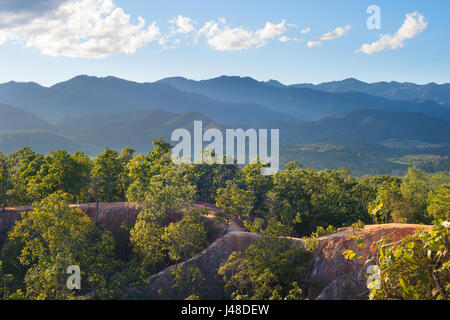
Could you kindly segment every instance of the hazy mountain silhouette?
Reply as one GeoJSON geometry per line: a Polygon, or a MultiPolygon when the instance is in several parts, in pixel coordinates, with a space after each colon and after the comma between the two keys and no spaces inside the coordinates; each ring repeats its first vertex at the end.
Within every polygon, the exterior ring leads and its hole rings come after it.
{"type": "Polygon", "coordinates": [[[36,115],[32,113],[6,104],[0,103],[0,131],[9,130],[35,130],[39,129],[46,130],[52,127],[49,123],[44,120],[36,115]]]}
{"type": "MultiPolygon", "coordinates": [[[[371,86],[355,79],[325,84],[318,91],[319,86],[309,85],[306,89],[287,86],[275,80],[260,82],[248,77],[222,77],[201,81],[195,81],[182,78],[168,78],[152,83],[138,83],[111,77],[102,78],[79,76],[68,81],[59,83],[51,87],[44,87],[32,82],[26,83],[11,82],[0,85],[0,121],[0,142],[4,142],[9,152],[25,146],[31,146],[34,150],[45,153],[49,150],[66,149],[71,152],[84,151],[95,157],[106,147],[118,149],[128,146],[135,148],[138,153],[145,153],[152,150],[152,140],[161,136],[169,142],[172,131],[178,128],[192,129],[194,120],[202,120],[205,128],[280,128],[280,155],[282,161],[297,160],[315,168],[335,168],[341,166],[351,168],[359,174],[370,173],[401,173],[408,166],[403,159],[415,159],[428,170],[443,170],[447,168],[450,154],[450,110],[445,105],[429,100],[405,101],[392,100],[358,91],[373,92],[366,88],[371,86]]],[[[440,101],[446,96],[428,92],[426,97],[440,101]]],[[[398,95],[392,95],[393,100],[402,92],[399,88],[398,95]]],[[[386,90],[378,94],[387,95],[386,90]]]]}
{"type": "Polygon", "coordinates": [[[353,91],[365,93],[389,99],[400,100],[432,100],[440,103],[444,103],[448,106],[450,106],[450,84],[446,83],[440,85],[432,82],[424,85],[419,85],[414,83],[406,82],[403,83],[394,81],[390,82],[383,82],[367,83],[353,78],[349,78],[341,81],[337,81],[327,82],[315,85],[313,84],[294,84],[289,87],[316,89],[331,92],[349,92],[353,91]]]}
{"type": "Polygon", "coordinates": [[[184,92],[164,83],[138,83],[113,77],[100,78],[87,76],[79,76],[67,81],[59,83],[49,88],[32,83],[19,83],[11,82],[0,85],[0,101],[31,111],[45,118],[54,120],[62,117],[82,115],[95,112],[100,113],[117,113],[140,109],[161,109],[169,112],[180,113],[191,111],[198,111],[214,120],[224,123],[235,123],[241,120],[253,124],[260,124],[275,119],[289,121],[290,117],[273,110],[269,110],[254,103],[227,103],[219,101],[194,93],[184,92]]]}
{"type": "Polygon", "coordinates": [[[324,116],[343,113],[358,109],[380,109],[384,110],[418,112],[433,116],[450,120],[450,109],[435,102],[426,100],[418,101],[395,101],[359,92],[329,92],[308,88],[300,88],[284,86],[274,80],[267,82],[260,82],[248,77],[235,77],[224,76],[214,79],[198,81],[190,80],[179,77],[163,79],[157,82],[169,84],[183,91],[200,94],[214,99],[231,103],[241,102],[258,104],[272,110],[288,114],[297,119],[312,120],[324,116]]]}
{"type": "Polygon", "coordinates": [[[204,129],[212,127],[221,129],[221,126],[200,113],[193,111],[181,114],[175,114],[160,110],[145,110],[143,111],[132,111],[127,113],[111,114],[91,114],[78,117],[66,118],[62,119],[55,124],[56,130],[61,134],[72,137],[77,143],[120,149],[126,146],[131,146],[141,153],[145,153],[152,149],[152,140],[161,137],[170,142],[172,132],[176,129],[181,128],[186,128],[192,132],[194,121],[202,121],[204,129]]]}
{"type": "Polygon", "coordinates": [[[85,145],[77,142],[70,137],[64,136],[55,132],[40,130],[18,130],[14,131],[0,131],[0,151],[13,152],[24,147],[31,147],[33,151],[45,154],[50,151],[55,151],[61,149],[63,149],[71,153],[82,151],[92,155],[100,154],[104,148],[91,145],[85,145]]]}
{"type": "Polygon", "coordinates": [[[445,120],[439,119],[424,115],[420,113],[388,111],[384,110],[367,110],[366,109],[353,111],[344,114],[329,116],[313,121],[305,122],[294,126],[287,123],[281,131],[284,143],[304,143],[325,142],[336,143],[348,141],[363,141],[373,143],[391,139],[402,140],[416,140],[431,143],[435,143],[450,144],[450,122],[445,120]]]}
{"type": "Polygon", "coordinates": [[[112,77],[101,78],[86,76],[79,76],[47,88],[34,83],[21,83],[11,82],[0,85],[0,101],[32,112],[49,121],[66,116],[76,116],[92,113],[118,113],[141,109],[160,109],[168,112],[179,113],[197,111],[220,123],[240,123],[252,125],[260,125],[270,121],[285,121],[312,120],[320,117],[347,112],[357,109],[380,109],[398,111],[421,112],[425,114],[450,120],[450,109],[435,102],[427,100],[415,101],[393,101],[360,92],[355,92],[356,88],[365,86],[356,80],[348,81],[347,88],[353,87],[352,92],[340,92],[348,90],[335,85],[322,88],[339,92],[328,92],[308,88],[287,87],[275,80],[260,82],[248,77],[230,77],[224,76],[210,80],[196,81],[180,78],[168,78],[152,83],[139,83],[112,77]]]}

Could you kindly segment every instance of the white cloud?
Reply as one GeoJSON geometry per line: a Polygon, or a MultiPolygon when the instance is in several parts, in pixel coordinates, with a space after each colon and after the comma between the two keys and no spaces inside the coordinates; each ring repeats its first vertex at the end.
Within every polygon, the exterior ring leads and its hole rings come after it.
{"type": "Polygon", "coordinates": [[[231,28],[227,25],[225,19],[218,21],[224,26],[220,26],[218,22],[210,21],[206,22],[204,26],[197,32],[197,37],[205,36],[207,40],[207,42],[214,50],[225,51],[242,50],[251,48],[252,47],[260,47],[266,45],[268,40],[273,39],[285,33],[287,29],[285,24],[285,20],[278,24],[267,22],[263,28],[255,31],[244,29],[243,27],[231,28]]]}
{"type": "Polygon", "coordinates": [[[319,40],[313,41],[309,41],[307,42],[307,46],[308,48],[312,48],[318,46],[319,46],[324,42],[322,41],[326,41],[339,38],[345,35],[351,28],[348,24],[347,26],[343,27],[338,27],[331,31],[320,36],[319,40]]]}
{"type": "Polygon", "coordinates": [[[168,22],[176,25],[178,29],[172,30],[175,32],[173,33],[187,34],[191,32],[195,29],[193,24],[195,23],[191,18],[182,16],[183,15],[179,15],[168,22]]]}
{"type": "Polygon", "coordinates": [[[310,32],[311,30],[311,28],[309,27],[306,28],[301,30],[301,34],[306,34],[310,32]]]}
{"type": "Polygon", "coordinates": [[[420,33],[425,30],[428,24],[424,19],[423,15],[417,12],[413,12],[407,14],[402,26],[399,29],[394,35],[382,35],[380,39],[370,44],[364,44],[357,50],[354,52],[361,52],[366,54],[370,54],[380,52],[384,50],[392,50],[400,48],[404,46],[404,40],[413,38],[420,33]]]}
{"type": "Polygon", "coordinates": [[[175,48],[183,41],[192,41],[196,44],[202,36],[211,48],[222,51],[242,50],[266,45],[270,40],[277,39],[282,42],[299,41],[298,37],[289,37],[284,35],[289,25],[283,20],[279,23],[266,22],[262,29],[252,30],[241,27],[231,28],[225,18],[221,17],[214,21],[208,21],[199,29],[195,28],[197,23],[192,18],[179,15],[169,20],[168,31],[162,34],[154,21],[147,27],[144,18],[138,17],[136,22],[111,0],[35,0],[40,4],[35,6],[25,5],[25,0],[6,0],[10,2],[6,11],[0,11],[0,46],[8,42],[21,44],[28,48],[35,48],[45,55],[84,58],[105,58],[112,54],[125,53],[134,53],[140,48],[155,40],[164,49],[175,48]]]}
{"type": "Polygon", "coordinates": [[[343,36],[347,33],[347,31],[351,29],[352,28],[348,25],[344,27],[338,27],[333,30],[333,31],[323,34],[320,38],[320,40],[330,40],[342,37],[343,36]]]}
{"type": "Polygon", "coordinates": [[[188,17],[186,17],[179,15],[168,21],[171,25],[169,28],[170,32],[162,36],[157,42],[165,49],[176,49],[177,45],[181,43],[181,39],[175,38],[179,35],[183,35],[187,37],[195,31],[195,27],[196,21],[188,17]]]}
{"type": "Polygon", "coordinates": [[[297,42],[301,40],[297,37],[290,37],[283,35],[285,36],[278,37],[279,41],[283,42],[287,42],[292,41],[297,42]]]}
{"type": "Polygon", "coordinates": [[[202,36],[205,36],[206,38],[210,38],[217,34],[219,31],[220,30],[219,23],[213,21],[209,21],[205,23],[205,24],[197,33],[196,37],[198,38],[202,36]]]}
{"type": "Polygon", "coordinates": [[[21,43],[27,47],[39,49],[42,54],[53,56],[96,58],[103,58],[112,54],[123,53],[133,53],[139,48],[160,37],[159,29],[154,22],[147,27],[144,18],[138,17],[138,24],[131,23],[130,16],[114,4],[113,0],[77,0],[65,2],[48,11],[25,20],[21,18],[22,13],[0,13],[0,19],[3,23],[0,27],[0,46],[10,41],[21,43]]]}
{"type": "Polygon", "coordinates": [[[310,48],[321,45],[322,43],[322,41],[308,41],[307,44],[308,48],[310,48]]]}
{"type": "Polygon", "coordinates": [[[34,1],[26,0],[0,0],[0,11],[5,12],[10,12],[16,13],[20,12],[25,13],[23,12],[38,14],[53,9],[57,7],[63,3],[70,0],[32,0],[34,1]]]}

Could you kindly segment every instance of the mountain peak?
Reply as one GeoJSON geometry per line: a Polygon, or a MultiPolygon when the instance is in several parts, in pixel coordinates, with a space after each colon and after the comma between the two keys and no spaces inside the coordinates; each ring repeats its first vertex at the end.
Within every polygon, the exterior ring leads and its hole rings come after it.
{"type": "Polygon", "coordinates": [[[366,84],[368,83],[359,80],[355,78],[347,78],[341,81],[344,83],[351,84],[366,84]]]}
{"type": "Polygon", "coordinates": [[[250,77],[246,76],[247,77],[236,76],[232,76],[222,75],[222,76],[215,78],[209,80],[213,80],[232,81],[237,81],[244,82],[242,81],[249,82],[255,82],[257,83],[258,81],[250,77]]]}
{"type": "Polygon", "coordinates": [[[78,75],[68,80],[69,81],[83,80],[90,79],[99,79],[99,77],[86,75],[87,74],[80,74],[82,75],[78,75]]]}
{"type": "Polygon", "coordinates": [[[175,76],[173,77],[167,77],[159,80],[156,82],[172,81],[170,80],[179,81],[189,81],[189,79],[184,77],[179,76],[175,76]]]}
{"type": "Polygon", "coordinates": [[[265,82],[263,82],[264,84],[275,87],[279,88],[283,88],[287,86],[278,81],[273,79],[271,79],[265,82]]]}

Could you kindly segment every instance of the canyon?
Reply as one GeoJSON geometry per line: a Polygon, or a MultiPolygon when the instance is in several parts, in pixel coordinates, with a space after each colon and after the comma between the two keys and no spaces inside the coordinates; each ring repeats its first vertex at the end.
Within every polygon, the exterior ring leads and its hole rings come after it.
{"type": "MultiPolygon", "coordinates": [[[[316,238],[310,265],[309,279],[316,284],[308,290],[308,298],[320,300],[365,299],[368,293],[365,261],[373,256],[376,251],[377,242],[383,238],[388,238],[392,242],[396,242],[409,235],[413,235],[419,228],[431,228],[425,225],[399,224],[393,224],[367,225],[363,229],[355,230],[347,227],[339,229],[333,234],[316,238]],[[356,264],[345,259],[341,252],[348,250],[356,250],[361,259],[356,259],[356,264]],[[356,236],[364,240],[364,248],[355,249],[355,240],[351,236],[356,236]]],[[[225,295],[223,282],[217,275],[217,270],[233,251],[243,251],[262,235],[245,231],[238,223],[233,222],[225,235],[224,226],[220,226],[213,218],[213,213],[218,210],[214,206],[198,202],[194,207],[205,207],[210,211],[210,215],[204,217],[207,222],[215,225],[217,232],[216,236],[208,247],[182,264],[191,267],[199,268],[206,280],[201,299],[223,299],[225,295]]],[[[123,222],[133,226],[136,220],[140,209],[123,203],[100,203],[97,220],[100,227],[110,230],[113,234],[119,231],[123,222]]],[[[148,285],[141,290],[130,289],[126,298],[140,297],[145,296],[157,299],[182,299],[172,287],[173,276],[171,271],[179,265],[173,265],[148,278],[148,285]]],[[[0,214],[0,233],[5,234],[21,216],[22,212],[31,211],[32,207],[9,208],[5,213],[0,214]]],[[[92,219],[96,217],[96,204],[77,204],[72,207],[78,207],[92,219]]],[[[306,239],[290,238],[296,245],[302,248],[306,246],[306,239]]]]}

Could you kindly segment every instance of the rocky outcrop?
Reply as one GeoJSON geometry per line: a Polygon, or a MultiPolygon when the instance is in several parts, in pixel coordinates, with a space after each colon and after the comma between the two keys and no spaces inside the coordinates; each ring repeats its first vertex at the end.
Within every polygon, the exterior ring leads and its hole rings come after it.
{"type": "MultiPolygon", "coordinates": [[[[354,299],[365,299],[367,292],[363,264],[371,255],[376,242],[386,236],[393,242],[397,241],[408,235],[414,234],[418,228],[429,228],[429,226],[402,224],[386,224],[384,225],[370,225],[361,230],[354,232],[347,228],[340,229],[337,233],[317,239],[317,247],[314,251],[311,263],[311,268],[309,277],[315,285],[308,290],[310,299],[327,300],[354,299]],[[360,257],[356,270],[354,264],[346,260],[341,253],[349,248],[356,251],[360,257]],[[356,235],[364,240],[365,245],[364,249],[355,249],[355,240],[349,236],[356,235]]],[[[186,267],[199,267],[206,279],[205,289],[200,298],[215,299],[225,298],[223,283],[217,276],[217,270],[233,251],[243,251],[260,235],[244,232],[231,232],[217,240],[206,249],[186,262],[186,267]]],[[[145,295],[159,299],[183,299],[172,288],[172,270],[177,266],[174,265],[149,278],[149,285],[144,289],[145,295]]],[[[289,238],[301,247],[306,243],[303,239],[289,238]]]]}
{"type": "Polygon", "coordinates": [[[11,229],[17,220],[20,220],[23,212],[30,211],[34,209],[31,207],[17,207],[15,208],[7,208],[5,212],[0,213],[0,233],[4,233],[11,229]]]}
{"type": "Polygon", "coordinates": [[[199,268],[205,278],[205,285],[201,293],[201,298],[213,299],[223,299],[225,296],[223,281],[218,277],[217,272],[221,264],[226,261],[233,251],[243,251],[255,241],[260,235],[247,232],[243,232],[235,231],[228,234],[214,242],[202,252],[180,264],[171,266],[165,269],[159,273],[154,275],[149,278],[149,284],[138,294],[158,299],[183,299],[184,297],[179,295],[172,287],[173,281],[173,277],[172,273],[173,269],[180,265],[188,267],[195,267],[199,268]]]}
{"type": "MultiPolygon", "coordinates": [[[[75,204],[70,207],[79,208],[94,221],[96,219],[99,226],[116,234],[116,233],[120,231],[123,223],[127,224],[129,226],[134,226],[141,208],[132,206],[124,202],[113,202],[111,203],[99,203],[98,216],[97,214],[96,203],[75,204]]],[[[32,206],[25,206],[23,207],[8,208],[7,213],[0,213],[0,232],[4,232],[12,228],[12,227],[17,220],[21,219],[21,212],[34,210],[32,206]]],[[[224,225],[219,225],[214,219],[212,213],[216,212],[218,208],[210,204],[202,203],[195,203],[193,207],[194,209],[207,208],[211,215],[205,216],[205,223],[207,227],[210,226],[218,230],[225,229],[224,225]]],[[[229,228],[230,231],[239,231],[243,230],[237,223],[236,221],[231,221],[229,228]]],[[[179,213],[173,213],[171,218],[175,221],[181,218],[183,214],[179,213]]],[[[216,233],[212,235],[214,239],[223,234],[216,233]]]]}
{"type": "Polygon", "coordinates": [[[362,230],[353,232],[349,228],[345,228],[334,234],[319,238],[313,259],[310,277],[318,283],[324,289],[317,294],[313,289],[310,293],[310,298],[315,298],[320,300],[337,299],[357,299],[366,298],[368,291],[366,285],[366,279],[365,275],[368,265],[364,266],[365,261],[375,255],[376,251],[377,242],[384,237],[388,238],[390,242],[395,242],[400,240],[406,236],[414,234],[418,228],[430,228],[430,226],[407,224],[384,224],[380,225],[368,225],[362,230]],[[349,249],[355,251],[361,258],[351,262],[345,259],[341,252],[349,249]],[[355,239],[351,238],[352,234],[364,240],[365,247],[356,249],[355,243],[355,239]]]}
{"type": "MultiPolygon", "coordinates": [[[[125,203],[99,203],[99,210],[97,219],[99,226],[108,230],[116,234],[121,229],[121,225],[125,223],[131,226],[135,223],[139,212],[139,208],[136,208],[125,203]]],[[[32,206],[24,206],[22,207],[8,208],[5,213],[0,213],[0,233],[10,230],[14,225],[16,221],[21,219],[23,212],[34,210],[32,206]]],[[[95,220],[96,212],[96,203],[91,203],[89,204],[77,204],[70,206],[73,207],[79,208],[93,220],[95,220]]]]}
{"type": "MultiPolygon", "coordinates": [[[[129,226],[133,226],[135,223],[140,209],[133,206],[130,206],[125,203],[99,203],[99,209],[97,218],[98,225],[103,228],[110,231],[114,234],[120,231],[123,223],[127,224],[129,226]]],[[[81,204],[71,206],[76,207],[81,209],[88,216],[94,221],[96,218],[96,203],[90,204],[81,204]]]]}

